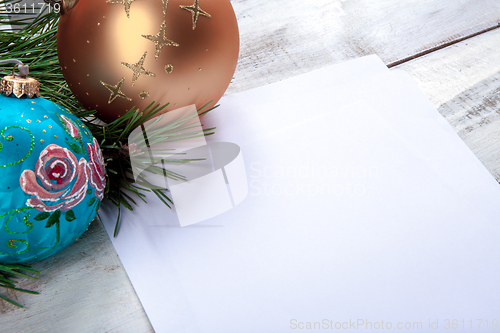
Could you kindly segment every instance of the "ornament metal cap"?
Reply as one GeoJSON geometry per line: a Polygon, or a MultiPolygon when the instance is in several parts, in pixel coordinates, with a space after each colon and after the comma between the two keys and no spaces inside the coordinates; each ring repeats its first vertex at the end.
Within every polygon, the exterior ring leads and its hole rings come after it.
{"type": "Polygon", "coordinates": [[[0,86],[0,93],[9,96],[13,94],[15,97],[20,98],[25,95],[30,98],[37,97],[39,96],[39,82],[35,79],[26,76],[29,72],[28,66],[17,60],[10,59],[5,61],[2,61],[2,63],[9,62],[16,62],[11,75],[6,76],[1,79],[0,86]],[[15,69],[19,68],[21,74],[15,74],[15,69]]]}
{"type": "Polygon", "coordinates": [[[75,7],[79,0],[62,0],[59,2],[61,5],[61,15],[63,15],[68,12],[75,7]]]}

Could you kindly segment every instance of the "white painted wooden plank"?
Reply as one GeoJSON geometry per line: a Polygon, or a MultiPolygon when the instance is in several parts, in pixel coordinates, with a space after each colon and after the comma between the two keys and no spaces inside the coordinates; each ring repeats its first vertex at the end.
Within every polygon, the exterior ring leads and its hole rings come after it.
{"type": "Polygon", "coordinates": [[[42,273],[39,281],[23,280],[19,287],[39,291],[41,295],[32,295],[20,293],[5,293],[25,306],[24,310],[4,302],[0,302],[0,332],[69,332],[73,333],[102,332],[129,332],[133,333],[154,332],[132,287],[117,255],[101,223],[95,220],[81,238],[67,249],[45,260],[34,263],[33,267],[42,273]]]}
{"type": "Polygon", "coordinates": [[[420,87],[454,128],[460,136],[497,180],[500,181],[500,55],[498,51],[500,47],[500,30],[495,30],[473,38],[437,52],[401,65],[395,68],[404,70],[412,75],[420,87]]]}
{"type": "Polygon", "coordinates": [[[500,71],[500,52],[498,52],[500,45],[500,29],[498,29],[481,35],[439,51],[408,62],[393,68],[404,70],[411,74],[419,86],[435,106],[438,107],[447,102],[456,96],[500,71]]]}
{"type": "Polygon", "coordinates": [[[233,0],[233,5],[237,14],[241,36],[241,53],[235,77],[227,93],[233,93],[274,82],[332,64],[369,54],[377,54],[388,64],[496,25],[500,24],[500,1],[492,0],[327,0],[277,1],[259,0],[233,0]]]}

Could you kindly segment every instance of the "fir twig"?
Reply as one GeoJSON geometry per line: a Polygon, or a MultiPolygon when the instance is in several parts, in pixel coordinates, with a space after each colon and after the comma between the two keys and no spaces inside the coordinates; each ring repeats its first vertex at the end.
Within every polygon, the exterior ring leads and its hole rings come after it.
{"type": "MultiPolygon", "coordinates": [[[[22,271],[33,273],[39,273],[39,272],[26,265],[18,264],[0,264],[0,287],[15,290],[21,292],[33,294],[39,294],[38,292],[15,287],[15,284],[19,282],[15,279],[19,277],[33,279],[37,279],[38,278],[22,273],[22,271]]],[[[16,306],[23,308],[24,307],[20,304],[5,296],[0,294],[0,298],[16,306]]]]}
{"type": "MultiPolygon", "coordinates": [[[[56,12],[41,13],[30,23],[19,30],[10,31],[0,30],[0,58],[17,58],[30,65],[30,75],[40,81],[41,95],[59,105],[71,111],[83,121],[100,144],[106,164],[107,174],[105,197],[118,206],[121,205],[130,210],[135,203],[131,197],[122,191],[126,191],[144,200],[143,188],[131,186],[134,182],[132,169],[127,142],[133,130],[149,119],[159,114],[168,104],[161,106],[153,102],[146,109],[141,112],[133,108],[120,118],[108,124],[96,121],[95,111],[84,109],[69,89],[64,79],[58,61],[56,43],[57,24],[59,17],[56,12]]],[[[173,142],[213,134],[214,128],[190,131],[190,121],[195,117],[203,115],[215,108],[207,109],[210,102],[198,110],[198,115],[187,116],[172,123],[160,130],[156,129],[149,133],[152,139],[151,145],[160,142],[173,142]]],[[[159,169],[152,167],[152,171],[158,173],[164,172],[166,177],[174,179],[182,179],[182,176],[167,170],[159,169]]],[[[179,158],[180,159],[168,159],[168,163],[185,163],[197,161],[179,158]]],[[[11,26],[20,26],[26,23],[26,18],[10,21],[11,26]]],[[[8,65],[0,65],[0,70],[4,69],[6,75],[13,69],[8,65]]],[[[0,16],[0,28],[6,24],[6,16],[0,16]]],[[[154,190],[155,194],[162,193],[161,198],[166,196],[163,190],[154,190]]],[[[5,0],[4,3],[16,3],[20,0],[5,0]]]]}
{"type": "MultiPolygon", "coordinates": [[[[167,189],[158,189],[143,178],[133,180],[133,168],[130,158],[130,148],[127,143],[137,138],[128,139],[137,127],[161,113],[168,104],[161,106],[153,102],[143,111],[133,108],[120,118],[108,124],[104,124],[97,119],[95,110],[86,110],[72,93],[64,79],[58,60],[56,45],[57,41],[57,27],[59,16],[56,12],[42,12],[33,19],[28,16],[9,21],[4,12],[0,11],[0,59],[17,58],[30,66],[30,75],[40,82],[40,95],[69,110],[81,119],[99,143],[103,154],[106,166],[106,188],[103,196],[121,209],[121,205],[131,211],[136,203],[133,195],[145,202],[145,192],[153,192],[169,209],[173,203],[166,193],[167,189]],[[11,26],[12,30],[4,29],[11,26]]],[[[155,128],[155,121],[148,125],[147,131],[152,144],[178,141],[213,134],[213,128],[199,130],[192,126],[192,120],[209,112],[215,108],[206,109],[211,102],[198,109],[198,113],[177,120],[160,129],[155,128]]],[[[25,265],[14,265],[0,264],[0,287],[31,293],[37,293],[14,287],[15,277],[34,278],[19,271],[39,273],[25,265]]],[[[184,176],[162,168],[152,166],[147,169],[175,180],[183,180],[184,176]]],[[[199,159],[183,159],[179,157],[166,159],[166,163],[189,163],[199,159]]],[[[12,65],[0,65],[0,75],[9,74],[12,70],[12,65]]],[[[2,0],[1,6],[17,3],[21,0],[2,0]]],[[[138,161],[146,161],[146,156],[142,156],[143,152],[136,151],[138,161]]],[[[21,305],[1,295],[1,298],[17,306],[21,305]]],[[[115,237],[119,229],[119,215],[114,231],[115,237]]],[[[170,155],[182,155],[171,152],[170,155]]]]}

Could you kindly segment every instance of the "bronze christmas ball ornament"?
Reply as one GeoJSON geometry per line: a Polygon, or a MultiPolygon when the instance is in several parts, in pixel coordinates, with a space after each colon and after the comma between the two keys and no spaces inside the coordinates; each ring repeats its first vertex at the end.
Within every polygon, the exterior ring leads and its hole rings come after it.
{"type": "Polygon", "coordinates": [[[58,29],[57,44],[60,66],[71,91],[86,108],[97,110],[99,117],[106,121],[112,121],[123,115],[134,106],[142,111],[154,101],[161,104],[170,103],[166,111],[193,104],[199,108],[212,100],[211,107],[222,97],[234,74],[239,52],[239,34],[235,14],[229,0],[64,0],[58,29]]]}

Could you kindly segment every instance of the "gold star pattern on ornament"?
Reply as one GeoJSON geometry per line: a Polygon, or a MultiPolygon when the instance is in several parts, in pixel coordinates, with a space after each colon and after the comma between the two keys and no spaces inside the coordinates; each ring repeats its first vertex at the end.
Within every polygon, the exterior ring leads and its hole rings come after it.
{"type": "Polygon", "coordinates": [[[139,93],[139,97],[142,99],[144,99],[150,96],[149,92],[145,91],[143,91],[139,93]]]}
{"type": "Polygon", "coordinates": [[[128,19],[129,17],[130,7],[132,2],[136,0],[107,0],[106,3],[117,4],[122,4],[124,5],[127,16],[128,19]]]}
{"type": "Polygon", "coordinates": [[[167,74],[171,74],[172,73],[174,68],[172,64],[169,64],[165,65],[165,71],[167,74]]]}
{"type": "Polygon", "coordinates": [[[135,83],[141,74],[143,74],[154,77],[156,76],[155,74],[145,69],[143,66],[147,53],[148,52],[144,52],[143,56],[141,58],[137,63],[133,64],[131,64],[123,62],[121,64],[127,67],[133,71],[132,85],[133,87],[135,83]]]}
{"type": "Polygon", "coordinates": [[[155,60],[158,60],[158,57],[161,50],[163,46],[172,46],[177,47],[180,45],[167,38],[166,35],[165,28],[166,30],[166,24],[164,20],[161,25],[160,30],[156,35],[142,35],[142,37],[147,39],[151,41],[155,44],[156,51],[155,56],[155,60]]]}
{"type": "Polygon", "coordinates": [[[167,8],[168,4],[168,0],[162,0],[163,10],[163,15],[166,15],[167,8]]]}
{"type": "Polygon", "coordinates": [[[125,95],[121,90],[122,87],[124,82],[125,77],[123,77],[117,84],[113,86],[102,81],[100,81],[101,84],[108,89],[111,93],[110,97],[108,101],[108,104],[112,103],[117,97],[120,97],[125,99],[129,101],[132,101],[132,99],[125,95]]]}
{"type": "Polygon", "coordinates": [[[191,12],[192,16],[192,29],[195,30],[197,23],[199,15],[202,15],[211,18],[211,15],[203,10],[199,7],[199,0],[194,0],[194,4],[190,6],[180,5],[180,8],[191,12]]]}

